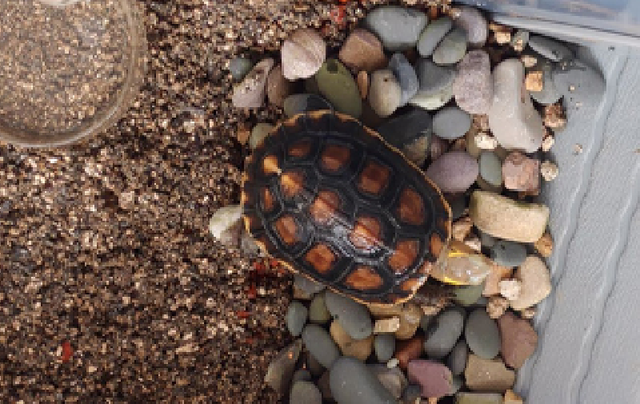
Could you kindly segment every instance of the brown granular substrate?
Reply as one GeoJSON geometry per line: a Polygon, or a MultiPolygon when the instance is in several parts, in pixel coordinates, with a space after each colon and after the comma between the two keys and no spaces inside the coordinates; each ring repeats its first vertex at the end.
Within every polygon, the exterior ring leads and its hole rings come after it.
{"type": "MultiPolygon", "coordinates": [[[[218,207],[239,202],[239,177],[246,151],[236,140],[236,133],[259,121],[276,121],[281,113],[269,108],[252,112],[236,110],[230,104],[231,79],[226,66],[234,55],[255,56],[276,51],[287,34],[300,26],[324,27],[324,34],[333,42],[343,34],[333,25],[325,25],[332,5],[311,0],[148,0],[143,2],[149,47],[148,74],[137,102],[115,128],[72,147],[53,150],[30,150],[0,145],[0,403],[100,402],[123,403],[159,402],[276,403],[279,398],[261,382],[270,359],[290,340],[282,319],[291,295],[290,276],[273,272],[255,277],[251,260],[240,252],[223,249],[208,233],[208,220],[218,207]],[[255,297],[248,293],[252,283],[256,286],[255,297]]],[[[351,3],[346,11],[350,19],[362,14],[362,7],[351,3]]]]}

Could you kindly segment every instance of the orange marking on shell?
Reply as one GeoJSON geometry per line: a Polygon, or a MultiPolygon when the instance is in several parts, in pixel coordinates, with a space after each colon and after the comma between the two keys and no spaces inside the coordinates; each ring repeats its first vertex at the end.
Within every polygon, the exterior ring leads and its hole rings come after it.
{"type": "Polygon", "coordinates": [[[373,161],[368,161],[359,176],[357,186],[363,192],[375,195],[380,195],[386,186],[390,175],[390,170],[386,167],[373,161]]]}
{"type": "Polygon", "coordinates": [[[309,208],[311,215],[316,222],[327,225],[331,218],[335,217],[340,205],[340,197],[335,192],[325,190],[318,192],[318,195],[309,208]]]}
{"type": "Polygon", "coordinates": [[[297,233],[298,231],[297,225],[293,217],[289,215],[285,215],[276,220],[275,225],[276,230],[282,240],[285,244],[292,245],[298,241],[297,233]]]}
{"type": "Polygon", "coordinates": [[[419,242],[416,240],[401,240],[396,244],[394,253],[391,256],[388,261],[389,266],[393,269],[396,274],[403,274],[414,262],[417,257],[419,248],[419,242]]]}
{"type": "Polygon", "coordinates": [[[368,216],[357,217],[355,226],[349,236],[350,241],[356,248],[363,249],[372,249],[381,244],[381,226],[379,221],[375,218],[368,216]]]}
{"type": "Polygon", "coordinates": [[[354,289],[363,290],[374,290],[382,287],[383,281],[379,274],[372,269],[371,267],[367,266],[359,266],[354,270],[346,277],[345,282],[347,285],[354,289]]]}
{"type": "Polygon", "coordinates": [[[414,225],[419,225],[423,224],[425,217],[424,202],[418,193],[413,188],[405,188],[400,195],[398,210],[398,215],[402,222],[414,225]]]}
{"type": "Polygon", "coordinates": [[[442,240],[438,235],[434,233],[434,234],[431,235],[429,248],[433,256],[437,259],[439,258],[443,248],[444,244],[442,240]]]}
{"type": "Polygon", "coordinates": [[[280,178],[280,182],[284,197],[289,199],[299,194],[302,190],[304,186],[304,173],[292,171],[283,173],[280,178]]]}
{"type": "Polygon", "coordinates": [[[309,154],[311,146],[310,142],[308,141],[299,141],[290,146],[288,150],[288,155],[297,158],[301,158],[305,157],[309,154]]]}
{"type": "Polygon", "coordinates": [[[317,272],[323,274],[327,273],[333,266],[333,265],[336,260],[336,256],[330,248],[324,244],[315,244],[305,255],[305,259],[308,263],[312,265],[317,272]]]}
{"type": "Polygon", "coordinates": [[[263,160],[263,171],[266,175],[273,174],[277,174],[281,171],[279,167],[278,160],[277,156],[273,155],[267,155],[263,160]]]}
{"type": "Polygon", "coordinates": [[[348,164],[351,152],[348,148],[344,146],[332,145],[327,145],[324,149],[321,155],[320,161],[323,169],[327,171],[337,172],[338,171],[348,164]]]}
{"type": "Polygon", "coordinates": [[[274,201],[273,196],[271,192],[268,187],[264,187],[262,191],[262,201],[264,210],[268,212],[272,211],[274,208],[274,201]]]}
{"type": "Polygon", "coordinates": [[[421,285],[423,283],[417,278],[410,278],[403,282],[400,286],[401,290],[402,290],[406,292],[412,293],[416,292],[421,285]]]}

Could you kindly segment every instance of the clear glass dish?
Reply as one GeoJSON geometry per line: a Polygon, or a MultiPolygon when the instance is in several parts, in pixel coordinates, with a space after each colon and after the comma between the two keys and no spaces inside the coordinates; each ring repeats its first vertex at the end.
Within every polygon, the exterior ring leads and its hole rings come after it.
{"type": "Polygon", "coordinates": [[[136,96],[144,76],[146,41],[141,11],[137,2],[128,0],[0,0],[0,140],[23,146],[46,147],[65,145],[99,132],[111,125],[121,117],[136,96]]]}

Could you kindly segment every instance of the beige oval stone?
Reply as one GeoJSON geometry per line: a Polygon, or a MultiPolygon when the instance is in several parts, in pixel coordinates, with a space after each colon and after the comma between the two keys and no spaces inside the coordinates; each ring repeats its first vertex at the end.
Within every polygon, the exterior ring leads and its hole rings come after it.
{"type": "Polygon", "coordinates": [[[471,196],[469,214],[477,228],[492,236],[508,240],[520,242],[535,242],[544,234],[549,217],[549,208],[542,204],[519,202],[495,193],[484,191],[474,191],[471,196]]]}
{"type": "Polygon", "coordinates": [[[319,34],[313,29],[304,28],[295,31],[282,45],[281,51],[283,74],[286,79],[292,81],[311,77],[319,70],[326,58],[326,46],[325,42],[319,34]]]}
{"type": "Polygon", "coordinates": [[[256,64],[253,68],[245,77],[242,82],[235,86],[232,95],[232,103],[234,107],[243,108],[260,108],[264,103],[266,91],[266,84],[268,75],[274,64],[274,60],[270,58],[266,58],[256,64]]]}
{"type": "Polygon", "coordinates": [[[392,71],[387,69],[384,69],[375,71],[371,74],[368,94],[367,98],[372,109],[377,115],[384,118],[389,116],[399,107],[401,99],[401,89],[400,85],[392,71]]]}
{"type": "Polygon", "coordinates": [[[361,28],[357,28],[348,36],[340,50],[338,57],[346,66],[355,71],[360,71],[362,70],[370,72],[387,66],[387,59],[384,53],[381,41],[373,33],[361,28]]]}
{"type": "Polygon", "coordinates": [[[344,356],[348,356],[356,358],[364,362],[371,354],[373,349],[374,336],[372,335],[364,339],[358,340],[352,338],[337,321],[332,321],[330,328],[330,334],[332,338],[337,345],[344,356]]]}
{"type": "Polygon", "coordinates": [[[516,310],[522,310],[537,304],[549,295],[551,288],[550,273],[544,261],[536,256],[528,256],[522,264],[516,271],[515,278],[521,281],[521,289],[519,297],[517,299],[510,301],[511,307],[516,310]]]}
{"type": "Polygon", "coordinates": [[[373,332],[374,334],[387,333],[395,333],[400,327],[400,319],[398,316],[394,316],[394,317],[376,320],[374,324],[374,328],[373,332]]]}
{"type": "Polygon", "coordinates": [[[497,392],[502,393],[513,387],[515,380],[515,372],[507,368],[501,359],[483,359],[473,354],[470,354],[467,363],[464,374],[467,386],[473,391],[490,392],[497,392]]]}

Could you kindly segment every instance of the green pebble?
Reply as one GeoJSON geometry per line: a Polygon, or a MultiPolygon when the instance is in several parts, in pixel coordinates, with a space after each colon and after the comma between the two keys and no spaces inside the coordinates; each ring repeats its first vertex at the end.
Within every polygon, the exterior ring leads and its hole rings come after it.
{"type": "Polygon", "coordinates": [[[334,106],[336,110],[351,116],[358,119],[362,113],[362,101],[357,84],[351,73],[342,63],[335,59],[327,59],[315,76],[318,87],[322,95],[334,106]]]}

